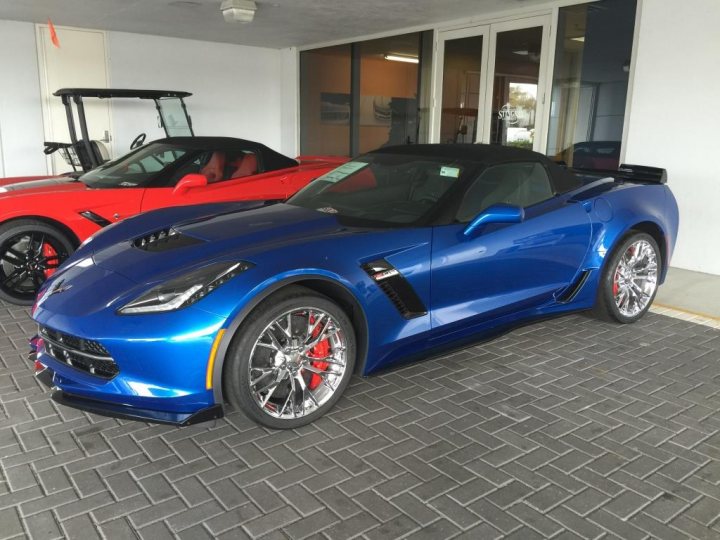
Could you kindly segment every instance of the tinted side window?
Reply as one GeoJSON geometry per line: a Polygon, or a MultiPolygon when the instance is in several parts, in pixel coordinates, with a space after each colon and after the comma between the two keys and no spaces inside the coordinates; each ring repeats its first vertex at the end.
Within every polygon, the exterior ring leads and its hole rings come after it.
{"type": "Polygon", "coordinates": [[[551,198],[554,194],[548,175],[544,167],[538,163],[513,163],[493,166],[486,169],[474,182],[467,191],[455,218],[461,222],[468,222],[483,210],[495,204],[509,204],[522,207],[527,207],[551,198]]]}

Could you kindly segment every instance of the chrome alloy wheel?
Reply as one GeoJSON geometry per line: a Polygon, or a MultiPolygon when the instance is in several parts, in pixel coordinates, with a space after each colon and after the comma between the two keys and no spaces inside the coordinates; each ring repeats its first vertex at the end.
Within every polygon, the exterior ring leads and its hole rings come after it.
{"type": "Polygon", "coordinates": [[[614,273],[613,280],[613,297],[620,314],[627,317],[633,317],[645,309],[651,300],[657,288],[658,268],[656,251],[648,241],[642,239],[630,244],[620,259],[614,273]]]}
{"type": "Polygon", "coordinates": [[[347,364],[347,345],[345,333],[337,321],[327,312],[312,307],[299,307],[285,312],[264,328],[253,346],[248,364],[250,392],[256,404],[265,413],[275,418],[286,419],[301,418],[314,412],[329,400],[335,393],[345,372],[347,364]]]}

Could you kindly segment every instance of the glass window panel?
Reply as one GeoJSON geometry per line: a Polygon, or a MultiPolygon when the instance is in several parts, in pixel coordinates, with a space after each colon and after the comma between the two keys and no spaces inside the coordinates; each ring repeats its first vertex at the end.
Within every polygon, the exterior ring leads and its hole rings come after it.
{"type": "Polygon", "coordinates": [[[301,153],[307,155],[348,155],[350,150],[351,92],[351,45],[343,45],[300,52],[300,119],[301,135],[300,139],[301,153]]]}
{"type": "Polygon", "coordinates": [[[477,125],[483,41],[483,36],[474,36],[445,41],[443,69],[442,106],[440,130],[440,143],[470,143],[475,142],[477,134],[477,125]]]}
{"type": "Polygon", "coordinates": [[[603,0],[598,2],[561,8],[559,14],[547,151],[548,155],[565,162],[571,167],[593,169],[616,169],[619,165],[635,20],[636,0],[603,0]]]}
{"type": "Polygon", "coordinates": [[[497,34],[491,122],[490,143],[514,146],[532,149],[535,135],[535,122],[543,27],[533,27],[502,32],[497,34]]]}
{"type": "Polygon", "coordinates": [[[420,45],[420,33],[402,35],[357,43],[360,65],[359,137],[358,146],[358,153],[364,153],[386,145],[406,144],[417,142],[418,121],[418,102],[417,97],[418,85],[420,45]]]}

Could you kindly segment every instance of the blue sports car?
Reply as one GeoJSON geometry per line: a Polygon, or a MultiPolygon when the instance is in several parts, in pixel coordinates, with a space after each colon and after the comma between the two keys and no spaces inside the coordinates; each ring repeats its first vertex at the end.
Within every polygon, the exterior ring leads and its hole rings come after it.
{"type": "Polygon", "coordinates": [[[572,311],[593,309],[602,318],[630,324],[645,315],[665,275],[677,235],[678,209],[662,168],[623,166],[611,177],[582,177],[531,151],[483,145],[417,145],[383,148],[355,159],[315,180],[285,203],[226,203],[165,209],[130,218],[91,237],[41,289],[32,313],[40,328],[32,342],[38,376],[53,387],[52,398],[70,406],[103,414],[184,425],[221,416],[225,401],[243,410],[251,418],[271,428],[292,428],[311,422],[326,413],[342,395],[354,371],[362,375],[488,337],[525,321],[572,311]]]}

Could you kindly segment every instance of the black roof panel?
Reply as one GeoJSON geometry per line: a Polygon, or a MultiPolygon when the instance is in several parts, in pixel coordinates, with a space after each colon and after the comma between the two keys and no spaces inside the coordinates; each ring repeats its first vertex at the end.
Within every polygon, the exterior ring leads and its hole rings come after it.
{"type": "Polygon", "coordinates": [[[194,136],[192,137],[172,137],[155,140],[147,144],[163,143],[176,145],[194,149],[200,149],[234,151],[252,151],[259,155],[265,171],[279,170],[285,168],[297,166],[298,162],[258,142],[243,139],[228,137],[194,136]]]}

